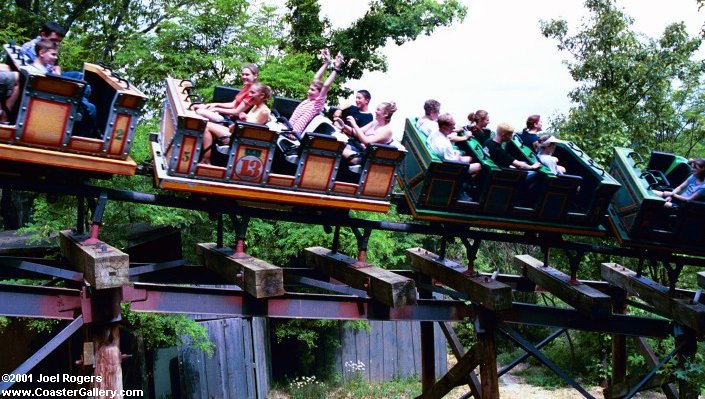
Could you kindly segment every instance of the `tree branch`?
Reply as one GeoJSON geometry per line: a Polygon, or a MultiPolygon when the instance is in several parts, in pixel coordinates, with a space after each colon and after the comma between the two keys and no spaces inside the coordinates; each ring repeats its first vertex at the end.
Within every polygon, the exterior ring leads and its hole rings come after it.
{"type": "MultiPolygon", "coordinates": [[[[171,15],[169,12],[165,12],[165,13],[151,23],[141,31],[140,30],[140,34],[145,34],[156,28],[157,25],[164,20],[170,17],[171,15]]],[[[172,9],[175,8],[177,9],[185,5],[190,1],[188,0],[182,0],[173,6],[172,9]]]]}

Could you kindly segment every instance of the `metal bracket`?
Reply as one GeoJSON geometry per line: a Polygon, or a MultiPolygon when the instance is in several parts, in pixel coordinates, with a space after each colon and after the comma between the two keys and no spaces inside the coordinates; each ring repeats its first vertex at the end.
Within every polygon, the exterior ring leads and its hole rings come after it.
{"type": "Polygon", "coordinates": [[[361,231],[357,228],[351,228],[351,229],[355,236],[357,240],[358,248],[359,252],[358,259],[359,262],[365,262],[369,239],[372,231],[372,228],[366,227],[361,231]]]}
{"type": "Polygon", "coordinates": [[[675,295],[676,285],[679,277],[684,265],[683,262],[675,261],[675,267],[672,267],[670,262],[664,261],[662,263],[667,272],[669,283],[669,295],[675,295]]]}
{"type": "Polygon", "coordinates": [[[234,253],[231,256],[232,258],[237,259],[243,258],[248,256],[244,251],[244,245],[246,237],[248,226],[249,228],[250,217],[242,215],[239,219],[233,215],[231,217],[237,231],[237,241],[234,253]]]}
{"type": "Polygon", "coordinates": [[[217,243],[216,247],[219,248],[223,248],[223,215],[222,213],[218,213],[217,220],[217,243]]]}
{"type": "Polygon", "coordinates": [[[107,192],[102,191],[99,196],[97,205],[95,207],[93,213],[92,224],[90,236],[87,240],[81,242],[81,245],[95,245],[101,243],[101,242],[98,238],[100,226],[102,226],[102,219],[105,208],[107,203],[108,197],[107,192]]]}
{"type": "Polygon", "coordinates": [[[478,239],[473,239],[472,245],[469,241],[467,237],[461,237],[461,241],[465,247],[468,261],[468,267],[464,274],[471,275],[475,275],[474,263],[476,259],[482,240],[478,239]]]}
{"type": "Polygon", "coordinates": [[[338,253],[339,249],[340,237],[340,225],[336,225],[335,227],[333,239],[332,248],[332,252],[334,253],[338,253]]]}
{"type": "Polygon", "coordinates": [[[580,249],[574,251],[574,253],[566,249],[564,251],[567,258],[568,258],[571,275],[570,282],[572,284],[580,284],[577,279],[577,272],[586,252],[580,249]]]}

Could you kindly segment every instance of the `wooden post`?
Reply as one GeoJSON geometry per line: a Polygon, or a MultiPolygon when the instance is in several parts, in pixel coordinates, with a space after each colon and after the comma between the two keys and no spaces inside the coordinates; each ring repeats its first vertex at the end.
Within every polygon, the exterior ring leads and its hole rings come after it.
{"type": "MultiPolygon", "coordinates": [[[[626,381],[627,369],[627,357],[626,336],[622,335],[614,334],[612,336],[612,377],[609,386],[613,386],[624,383],[626,381]]],[[[614,313],[619,314],[626,314],[626,302],[627,293],[620,289],[616,288],[615,299],[613,306],[614,313]]]]}
{"type": "MultiPolygon", "coordinates": [[[[90,308],[84,309],[84,318],[89,326],[92,337],[95,363],[94,376],[101,377],[93,382],[93,387],[106,393],[95,398],[122,398],[122,376],[119,323],[121,316],[120,302],[121,298],[121,287],[129,284],[129,256],[121,251],[101,241],[86,246],[80,242],[85,238],[70,231],[61,231],[60,236],[61,253],[73,267],[82,272],[86,283],[94,289],[89,292],[90,308]]],[[[91,353],[84,353],[84,360],[88,361],[91,353]]]]}
{"type": "Polygon", "coordinates": [[[93,387],[106,393],[95,398],[104,399],[113,398],[122,399],[122,388],[123,390],[120,345],[120,331],[118,323],[111,323],[111,324],[99,326],[99,325],[94,326],[95,330],[93,335],[95,348],[95,376],[100,377],[100,381],[94,381],[93,387]],[[110,394],[111,391],[117,394],[110,394]]]}
{"type": "Polygon", "coordinates": [[[479,314],[480,326],[480,331],[476,331],[478,340],[477,345],[481,346],[480,373],[480,377],[482,393],[482,399],[499,399],[498,373],[497,369],[496,346],[495,335],[496,337],[496,321],[491,313],[485,310],[480,310],[479,314]]]}
{"type": "MultiPolygon", "coordinates": [[[[679,365],[682,366],[684,362],[693,360],[697,350],[697,343],[696,336],[693,331],[687,328],[683,328],[683,334],[676,334],[675,341],[676,346],[683,344],[683,347],[677,357],[679,365]]],[[[700,387],[691,381],[689,381],[678,379],[678,390],[680,399],[697,399],[699,395],[700,387]]]]}
{"type": "MultiPolygon", "coordinates": [[[[422,374],[422,391],[426,392],[432,388],[436,381],[435,372],[435,351],[434,328],[434,322],[430,321],[420,321],[421,352],[422,374]]],[[[419,297],[423,299],[430,299],[433,297],[432,293],[424,289],[419,289],[419,297]]],[[[417,273],[419,283],[432,284],[432,280],[427,276],[417,273]]]]}

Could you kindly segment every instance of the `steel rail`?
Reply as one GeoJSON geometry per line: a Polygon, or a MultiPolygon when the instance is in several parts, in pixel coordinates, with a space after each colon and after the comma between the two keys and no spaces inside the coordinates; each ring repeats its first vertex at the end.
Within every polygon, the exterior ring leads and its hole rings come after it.
{"type": "Polygon", "coordinates": [[[553,234],[513,232],[502,232],[481,230],[461,224],[445,223],[395,222],[351,217],[347,211],[320,209],[313,211],[295,207],[290,211],[244,207],[238,204],[235,199],[211,196],[193,196],[187,197],[168,194],[155,194],[75,183],[59,183],[47,181],[37,182],[12,176],[2,175],[0,179],[0,187],[21,190],[76,196],[99,197],[103,192],[111,200],[202,211],[216,214],[223,213],[269,220],[277,220],[317,225],[350,227],[452,237],[458,237],[548,247],[581,252],[589,252],[617,256],[636,258],[648,257],[655,260],[705,267],[705,258],[672,254],[672,253],[623,247],[618,247],[564,240],[560,235],[553,234]]]}

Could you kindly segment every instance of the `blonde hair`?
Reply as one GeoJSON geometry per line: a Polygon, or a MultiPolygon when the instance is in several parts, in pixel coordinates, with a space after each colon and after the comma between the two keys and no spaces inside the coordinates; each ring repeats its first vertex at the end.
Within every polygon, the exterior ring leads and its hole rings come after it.
{"type": "Polygon", "coordinates": [[[511,124],[504,122],[502,123],[500,123],[497,127],[497,134],[500,134],[500,132],[505,132],[505,133],[509,132],[510,133],[514,133],[514,128],[511,124]]]}
{"type": "Polygon", "coordinates": [[[265,84],[260,82],[257,82],[252,85],[252,89],[264,94],[265,96],[264,100],[265,102],[271,98],[272,96],[272,90],[269,86],[265,84]]]}
{"type": "Polygon", "coordinates": [[[385,114],[385,120],[388,124],[389,123],[393,114],[397,111],[396,103],[392,101],[390,102],[381,102],[380,106],[385,114]]]}
{"type": "Polygon", "coordinates": [[[323,88],[324,84],[323,82],[316,80],[318,81],[313,81],[310,85],[310,86],[316,88],[319,92],[323,88]]]}

